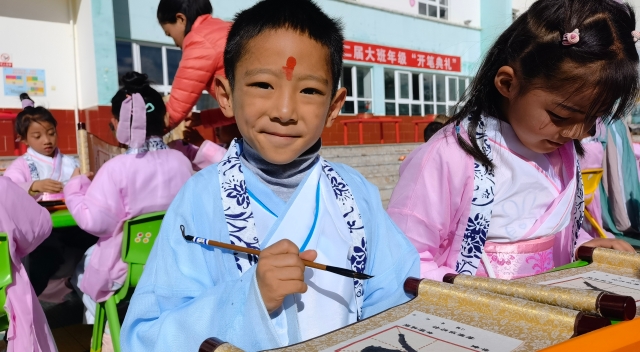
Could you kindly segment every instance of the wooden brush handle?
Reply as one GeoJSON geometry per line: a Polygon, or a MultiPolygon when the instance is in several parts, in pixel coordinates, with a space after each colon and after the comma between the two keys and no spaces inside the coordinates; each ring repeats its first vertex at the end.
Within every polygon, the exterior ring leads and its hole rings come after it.
{"type": "MultiPolygon", "coordinates": [[[[211,240],[207,240],[207,244],[213,246],[227,249],[232,250],[238,252],[246,253],[258,256],[261,254],[261,251],[253,249],[238,246],[221,242],[211,240]]],[[[322,270],[326,270],[326,265],[321,264],[305,260],[301,260],[305,266],[322,270]]]]}

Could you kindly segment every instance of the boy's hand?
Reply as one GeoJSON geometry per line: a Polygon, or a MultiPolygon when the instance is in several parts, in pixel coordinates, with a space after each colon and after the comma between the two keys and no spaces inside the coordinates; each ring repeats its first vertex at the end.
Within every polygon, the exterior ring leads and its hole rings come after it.
{"type": "Polygon", "coordinates": [[[581,246],[592,247],[605,248],[617,250],[627,252],[631,252],[636,253],[635,249],[629,244],[625,241],[617,239],[602,238],[599,238],[588,241],[581,246]]]}
{"type": "Polygon", "coordinates": [[[44,180],[34,181],[31,186],[30,191],[38,193],[46,192],[47,193],[58,193],[62,192],[63,188],[63,184],[61,182],[55,181],[51,179],[46,179],[44,180]]]}
{"type": "Polygon", "coordinates": [[[318,253],[314,250],[310,250],[300,253],[298,247],[292,242],[286,239],[277,242],[263,250],[260,255],[256,271],[256,275],[259,289],[264,303],[268,312],[271,313],[279,308],[287,295],[297,293],[303,293],[307,291],[307,286],[304,280],[304,275],[305,267],[301,259],[312,261],[316,259],[318,253]]]}

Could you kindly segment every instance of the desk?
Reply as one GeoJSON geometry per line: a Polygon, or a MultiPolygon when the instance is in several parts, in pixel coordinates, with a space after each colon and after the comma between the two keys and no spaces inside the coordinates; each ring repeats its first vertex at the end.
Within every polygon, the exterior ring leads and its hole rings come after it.
{"type": "Polygon", "coordinates": [[[51,217],[53,224],[53,228],[75,227],[77,225],[75,221],[71,215],[68,210],[64,209],[65,210],[55,210],[51,212],[51,217]]]}
{"type": "Polygon", "coordinates": [[[356,119],[344,120],[340,121],[343,125],[344,145],[348,145],[348,124],[353,123],[358,123],[359,144],[363,144],[363,123],[380,123],[380,143],[384,145],[383,130],[383,123],[395,123],[396,143],[400,143],[399,128],[399,124],[402,120],[401,119],[387,118],[364,118],[362,119],[356,119]]]}
{"type": "Polygon", "coordinates": [[[420,142],[419,138],[419,134],[418,125],[421,124],[426,123],[426,124],[430,123],[434,121],[435,115],[427,115],[426,119],[417,120],[413,120],[414,128],[414,142],[418,143],[419,142],[420,142]]]}

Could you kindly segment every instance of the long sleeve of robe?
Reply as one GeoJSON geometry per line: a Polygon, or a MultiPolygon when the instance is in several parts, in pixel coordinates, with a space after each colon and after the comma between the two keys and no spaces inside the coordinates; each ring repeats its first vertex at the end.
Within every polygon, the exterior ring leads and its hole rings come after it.
{"type": "MultiPolygon", "coordinates": [[[[180,226],[184,225],[187,234],[229,243],[229,235],[222,208],[217,166],[205,169],[190,179],[171,205],[132,300],[122,328],[121,343],[124,351],[196,351],[203,340],[209,337],[216,337],[249,351],[280,347],[275,328],[266,310],[257,285],[254,266],[240,277],[234,257],[229,251],[188,243],[182,238],[180,226]]],[[[350,186],[362,215],[367,240],[368,260],[365,272],[375,278],[365,281],[362,314],[365,318],[409,300],[403,289],[403,282],[407,277],[419,275],[419,262],[416,250],[385,213],[381,204],[378,190],[354,170],[339,164],[333,164],[336,170],[350,186]]]]}
{"type": "Polygon", "coordinates": [[[7,233],[9,240],[9,248],[11,260],[11,273],[13,282],[7,287],[5,308],[9,316],[10,325],[7,333],[8,345],[8,352],[42,352],[57,351],[45,315],[29,280],[26,270],[21,262],[21,258],[29,254],[50,235],[52,228],[52,223],[49,212],[38,204],[20,187],[5,177],[0,177],[0,232],[7,233]]]}
{"type": "Polygon", "coordinates": [[[192,170],[189,162],[180,152],[173,150],[158,150],[139,155],[133,154],[120,155],[106,162],[97,173],[92,182],[85,175],[72,178],[64,189],[67,207],[80,228],[99,238],[81,282],[80,289],[94,300],[98,302],[106,301],[113,293],[114,284],[123,282],[127,272],[127,265],[121,259],[122,235],[124,222],[134,217],[153,212],[166,210],[175,196],[191,175],[192,170]]]}

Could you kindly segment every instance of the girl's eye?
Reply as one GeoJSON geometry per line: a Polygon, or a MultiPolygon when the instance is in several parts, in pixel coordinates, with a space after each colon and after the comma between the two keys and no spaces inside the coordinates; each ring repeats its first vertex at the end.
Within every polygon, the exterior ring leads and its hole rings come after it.
{"type": "Polygon", "coordinates": [[[556,114],[550,111],[548,111],[548,113],[553,119],[561,121],[567,120],[570,118],[563,117],[556,114]]]}
{"type": "Polygon", "coordinates": [[[323,92],[317,89],[313,88],[306,88],[302,90],[301,93],[311,95],[323,95],[323,92]]]}
{"type": "Polygon", "coordinates": [[[251,87],[254,87],[262,89],[273,89],[273,88],[269,83],[263,82],[258,82],[250,84],[251,87]]]}

